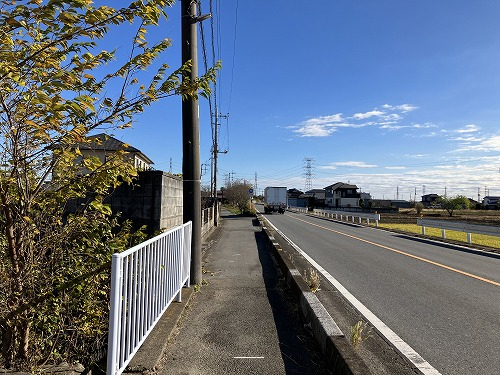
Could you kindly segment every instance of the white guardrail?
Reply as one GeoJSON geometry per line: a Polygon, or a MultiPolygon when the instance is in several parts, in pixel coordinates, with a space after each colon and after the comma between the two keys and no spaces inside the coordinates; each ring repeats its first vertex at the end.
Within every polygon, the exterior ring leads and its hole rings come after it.
{"type": "Polygon", "coordinates": [[[192,223],[188,222],[140,244],[122,253],[112,255],[110,316],[108,340],[107,369],[107,375],[114,375],[121,374],[167,308],[174,299],[181,300],[181,290],[184,285],[189,286],[192,228],[192,223]]]}
{"type": "Polygon", "coordinates": [[[470,245],[472,242],[472,233],[479,234],[494,236],[500,236],[500,227],[493,226],[489,226],[474,224],[470,224],[459,222],[452,222],[444,220],[417,219],[417,225],[422,226],[422,235],[425,235],[425,227],[437,228],[442,230],[442,238],[446,240],[446,229],[456,231],[463,232],[467,233],[467,241],[470,245]]]}
{"type": "Polygon", "coordinates": [[[380,214],[368,213],[355,212],[343,211],[327,210],[315,209],[313,211],[309,211],[305,208],[293,207],[288,208],[292,211],[317,215],[318,216],[325,217],[342,221],[349,221],[355,224],[355,218],[357,218],[358,224],[362,224],[362,219],[366,220],[367,225],[369,225],[371,220],[375,221],[376,227],[378,227],[378,223],[380,219],[380,214]]]}

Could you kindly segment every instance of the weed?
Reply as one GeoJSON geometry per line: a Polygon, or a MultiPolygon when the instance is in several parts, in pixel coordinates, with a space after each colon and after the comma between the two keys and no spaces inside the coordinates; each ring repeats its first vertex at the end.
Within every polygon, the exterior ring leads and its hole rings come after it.
{"type": "Polygon", "coordinates": [[[356,350],[360,345],[360,344],[366,340],[370,337],[372,332],[370,327],[369,329],[367,321],[364,325],[362,321],[358,321],[355,325],[351,326],[351,336],[350,340],[352,345],[356,350]]]}
{"type": "Polygon", "coordinates": [[[320,277],[318,273],[315,269],[310,268],[308,273],[306,269],[304,278],[309,287],[313,293],[317,292],[320,288],[320,277]]]}

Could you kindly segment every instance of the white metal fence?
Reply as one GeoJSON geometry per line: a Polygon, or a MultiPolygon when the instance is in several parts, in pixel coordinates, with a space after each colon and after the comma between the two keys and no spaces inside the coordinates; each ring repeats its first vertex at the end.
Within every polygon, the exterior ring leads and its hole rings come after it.
{"type": "Polygon", "coordinates": [[[467,241],[470,245],[472,242],[472,233],[488,235],[493,236],[500,236],[500,227],[494,226],[488,226],[475,224],[471,224],[460,222],[452,222],[445,220],[437,220],[421,219],[417,219],[417,225],[422,226],[422,235],[426,234],[425,228],[428,227],[441,229],[442,233],[442,238],[446,240],[446,230],[458,231],[467,233],[467,241]]]}
{"type": "Polygon", "coordinates": [[[107,375],[121,374],[167,308],[174,299],[181,300],[181,290],[184,285],[189,286],[192,227],[193,223],[189,222],[166,232],[161,234],[122,253],[113,254],[112,260],[111,283],[111,295],[107,361],[107,375]]]}
{"type": "Polygon", "coordinates": [[[290,211],[291,210],[303,213],[313,214],[318,216],[330,218],[342,221],[351,221],[355,224],[355,218],[357,218],[359,224],[362,224],[362,219],[365,219],[369,226],[371,220],[375,221],[376,228],[380,220],[380,214],[370,213],[342,211],[315,209],[312,211],[308,211],[307,208],[290,207],[290,211]]]}

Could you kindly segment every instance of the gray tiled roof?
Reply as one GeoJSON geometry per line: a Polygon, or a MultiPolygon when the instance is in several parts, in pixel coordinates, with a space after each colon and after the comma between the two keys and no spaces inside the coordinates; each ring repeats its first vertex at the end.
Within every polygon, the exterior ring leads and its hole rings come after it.
{"type": "Polygon", "coordinates": [[[141,152],[140,150],[125,143],[113,137],[103,133],[95,135],[87,137],[90,140],[96,140],[89,143],[79,145],[79,148],[83,150],[103,150],[112,151],[123,150],[129,152],[141,152]]]}

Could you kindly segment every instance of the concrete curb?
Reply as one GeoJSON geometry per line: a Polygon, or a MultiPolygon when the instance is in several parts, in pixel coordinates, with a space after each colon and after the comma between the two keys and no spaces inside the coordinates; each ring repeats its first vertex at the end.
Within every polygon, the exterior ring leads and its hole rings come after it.
{"type": "Polygon", "coordinates": [[[346,375],[368,375],[372,373],[361,357],[355,350],[328,312],[306,283],[300,273],[289,259],[287,259],[281,247],[263,223],[262,217],[258,215],[258,218],[261,223],[263,231],[268,239],[271,250],[274,254],[278,264],[282,272],[286,277],[286,281],[298,303],[300,303],[302,313],[306,321],[310,322],[312,332],[314,337],[318,343],[325,357],[335,374],[346,375]]]}

